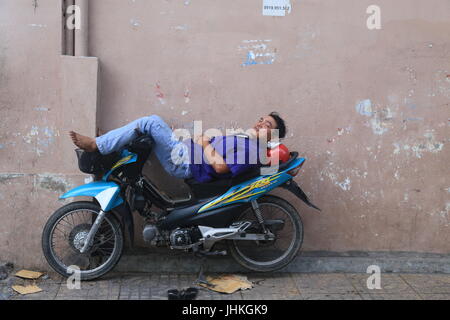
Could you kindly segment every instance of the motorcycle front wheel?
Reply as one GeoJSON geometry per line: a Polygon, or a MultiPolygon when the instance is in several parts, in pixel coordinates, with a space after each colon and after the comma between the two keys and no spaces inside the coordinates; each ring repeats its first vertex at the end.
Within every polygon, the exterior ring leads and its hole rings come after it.
{"type": "MultiPolygon", "coordinates": [[[[275,239],[262,241],[260,240],[232,240],[228,241],[229,250],[232,256],[239,264],[252,271],[265,272],[270,272],[278,270],[286,266],[293,260],[300,249],[303,241],[303,223],[296,209],[287,201],[278,197],[272,196],[264,196],[257,200],[264,221],[266,221],[265,228],[275,235],[275,239]]],[[[254,233],[259,234],[263,233],[263,228],[259,223],[251,207],[243,212],[239,218],[239,221],[251,221],[253,226],[245,231],[249,234],[254,233]]]]}
{"type": "Polygon", "coordinates": [[[49,219],[44,228],[42,236],[42,247],[45,258],[51,267],[57,272],[65,277],[69,277],[76,272],[79,272],[80,280],[92,280],[101,277],[112,269],[119,261],[123,251],[124,239],[120,224],[114,216],[110,213],[106,214],[95,235],[91,246],[85,253],[81,253],[86,237],[89,232],[101,209],[98,205],[92,202],[83,202],[73,202],[58,209],[49,219]]]}

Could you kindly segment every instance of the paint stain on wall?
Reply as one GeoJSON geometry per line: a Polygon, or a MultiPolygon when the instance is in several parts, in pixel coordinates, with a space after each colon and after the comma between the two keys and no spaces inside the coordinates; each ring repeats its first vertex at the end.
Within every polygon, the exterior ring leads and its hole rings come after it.
{"type": "Polygon", "coordinates": [[[50,108],[44,107],[35,107],[34,109],[35,111],[46,112],[50,111],[50,108]]]}
{"type": "Polygon", "coordinates": [[[160,103],[160,104],[165,105],[166,103],[165,97],[164,93],[163,93],[159,82],[157,82],[155,86],[155,92],[156,96],[160,103]]]}
{"type": "Polygon", "coordinates": [[[365,116],[370,117],[373,115],[372,107],[372,103],[370,99],[366,99],[358,102],[355,107],[356,111],[361,115],[365,116]]]}
{"type": "Polygon", "coordinates": [[[189,89],[186,88],[184,94],[184,100],[187,105],[190,101],[190,93],[189,89]]]}
{"type": "Polygon", "coordinates": [[[132,27],[132,28],[136,30],[141,25],[140,21],[137,20],[133,18],[131,19],[130,20],[130,24],[132,27]]]}
{"type": "Polygon", "coordinates": [[[433,85],[432,93],[428,96],[434,96],[432,97],[439,95],[447,98],[450,99],[450,71],[446,70],[439,70],[434,74],[433,85]]]}
{"type": "MultiPolygon", "coordinates": [[[[365,123],[366,126],[371,128],[373,133],[377,135],[382,135],[387,132],[392,126],[392,121],[395,116],[395,112],[391,108],[391,106],[382,107],[380,106],[374,105],[370,99],[366,99],[361,101],[357,102],[355,108],[358,113],[363,116],[370,118],[365,123]]],[[[396,104],[395,107],[399,107],[396,104]]]]}
{"type": "Polygon", "coordinates": [[[32,126],[30,131],[22,137],[23,141],[27,144],[32,146],[32,150],[38,154],[38,156],[41,156],[47,148],[48,149],[55,141],[55,137],[60,134],[51,127],[44,127],[32,126]]]}
{"type": "Polygon", "coordinates": [[[336,183],[342,190],[347,191],[351,189],[351,179],[350,181],[349,177],[345,177],[347,178],[342,182],[336,182],[336,183]]]}
{"type": "Polygon", "coordinates": [[[314,46],[315,42],[320,34],[320,30],[316,27],[308,24],[298,35],[297,40],[296,49],[297,52],[295,56],[297,58],[303,58],[308,55],[314,53],[314,46]]]}
{"type": "Polygon", "coordinates": [[[450,227],[450,214],[449,216],[450,210],[450,202],[446,202],[446,203],[443,208],[444,209],[439,209],[435,210],[428,214],[431,216],[437,216],[441,222],[443,226],[448,227],[450,227]]]}
{"type": "Polygon", "coordinates": [[[336,141],[339,137],[343,136],[345,132],[346,133],[349,134],[351,131],[351,127],[349,126],[345,128],[337,128],[337,135],[336,135],[332,137],[327,139],[328,144],[329,143],[332,143],[336,141]]]}
{"type": "Polygon", "coordinates": [[[243,40],[241,45],[238,48],[239,51],[245,51],[246,55],[245,59],[241,66],[248,66],[266,64],[273,64],[276,58],[276,54],[277,50],[276,48],[271,48],[270,44],[272,40],[243,40]]]}
{"type": "Polygon", "coordinates": [[[188,30],[188,25],[184,24],[180,25],[174,26],[172,28],[177,31],[184,31],[188,30]]]}
{"type": "Polygon", "coordinates": [[[45,28],[48,26],[44,24],[28,24],[29,27],[36,28],[45,28]]]}

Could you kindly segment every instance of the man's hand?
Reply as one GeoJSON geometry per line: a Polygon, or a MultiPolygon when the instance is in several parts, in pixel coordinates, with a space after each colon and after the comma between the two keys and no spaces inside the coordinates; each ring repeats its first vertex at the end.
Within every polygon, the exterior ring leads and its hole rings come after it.
{"type": "Polygon", "coordinates": [[[208,161],[208,162],[214,169],[218,174],[222,174],[230,172],[230,170],[222,156],[211,146],[210,141],[210,137],[209,137],[205,135],[201,135],[196,138],[195,138],[194,142],[202,146],[205,156],[208,161]]]}
{"type": "Polygon", "coordinates": [[[209,137],[205,135],[199,135],[195,140],[194,142],[198,144],[203,146],[205,148],[210,142],[210,137],[209,137]]]}

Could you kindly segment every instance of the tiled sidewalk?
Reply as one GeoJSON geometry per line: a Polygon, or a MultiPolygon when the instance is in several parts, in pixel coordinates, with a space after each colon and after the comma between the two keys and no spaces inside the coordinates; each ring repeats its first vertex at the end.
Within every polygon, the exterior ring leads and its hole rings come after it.
{"type": "MultiPolygon", "coordinates": [[[[368,289],[366,283],[369,274],[345,274],[341,273],[325,274],[307,274],[291,273],[261,274],[245,274],[254,285],[252,289],[244,291],[239,291],[231,295],[217,293],[201,287],[197,300],[265,300],[269,299],[292,300],[320,300],[324,299],[343,300],[358,300],[391,299],[400,300],[443,299],[450,300],[450,274],[381,274],[381,289],[368,289]]],[[[10,287],[15,284],[32,284],[33,281],[20,279],[13,276],[6,280],[0,282],[0,298],[7,299],[32,299],[59,300],[63,299],[76,300],[82,299],[123,300],[139,300],[144,299],[167,300],[167,289],[181,289],[191,286],[196,278],[196,274],[132,274],[112,273],[99,280],[81,283],[81,289],[68,289],[65,278],[52,274],[48,277],[35,282],[43,291],[39,293],[24,295],[17,294],[10,287]]]]}

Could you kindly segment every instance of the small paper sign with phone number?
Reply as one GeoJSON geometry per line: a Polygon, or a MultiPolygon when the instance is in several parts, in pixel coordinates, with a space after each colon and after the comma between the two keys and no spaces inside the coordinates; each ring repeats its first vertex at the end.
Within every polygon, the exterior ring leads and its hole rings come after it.
{"type": "Polygon", "coordinates": [[[287,11],[288,14],[289,13],[291,12],[291,7],[290,0],[263,0],[263,15],[266,16],[285,16],[287,11]]]}

